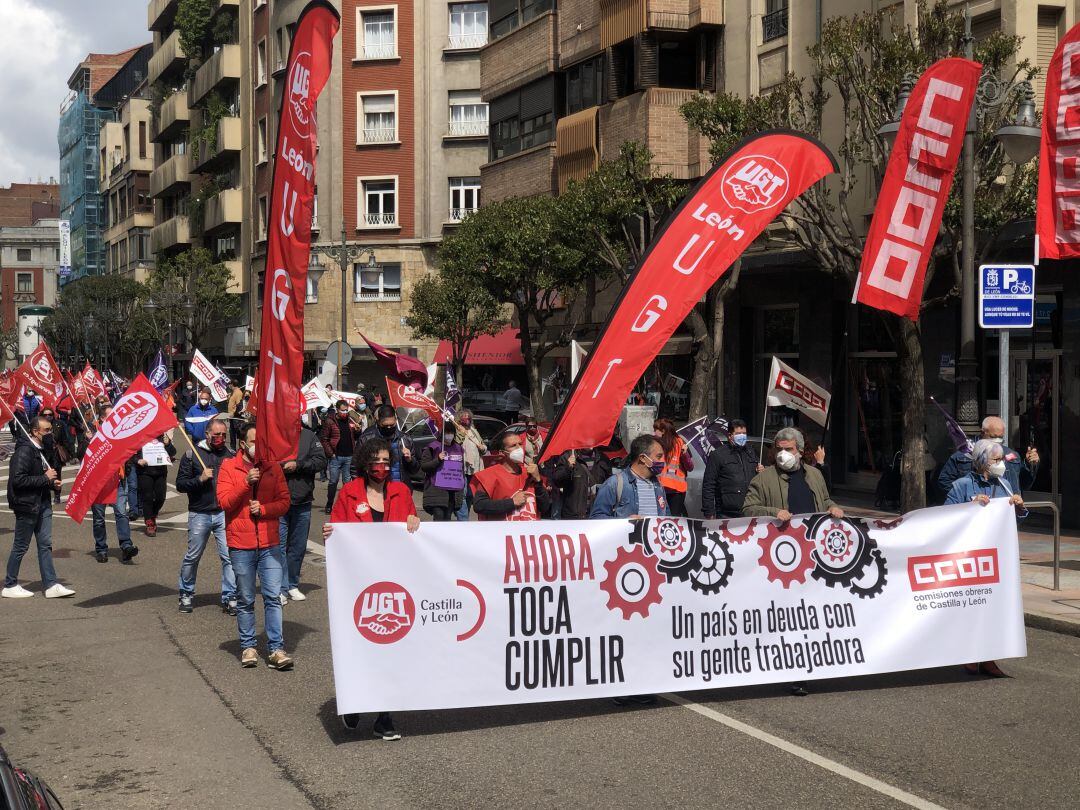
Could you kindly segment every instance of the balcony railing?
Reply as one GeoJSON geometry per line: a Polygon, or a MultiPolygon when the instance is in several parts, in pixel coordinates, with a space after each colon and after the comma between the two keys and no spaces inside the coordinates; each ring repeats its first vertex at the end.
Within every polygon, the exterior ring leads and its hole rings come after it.
{"type": "Polygon", "coordinates": [[[362,58],[370,60],[395,58],[396,54],[396,46],[392,43],[387,44],[364,44],[362,51],[363,55],[362,58]]]}
{"type": "Polygon", "coordinates": [[[452,137],[484,137],[488,136],[489,126],[487,119],[481,120],[457,121],[450,120],[448,134],[452,137]]]}
{"type": "Polygon", "coordinates": [[[365,222],[367,226],[391,226],[396,225],[396,212],[380,213],[372,213],[370,212],[365,214],[365,222]]]}
{"type": "Polygon", "coordinates": [[[787,36],[788,32],[788,8],[786,6],[762,17],[763,37],[763,42],[769,42],[787,36]]]}
{"type": "Polygon", "coordinates": [[[363,129],[363,143],[388,143],[396,140],[396,129],[385,127],[371,129],[363,129]]]}
{"type": "Polygon", "coordinates": [[[469,208],[453,208],[449,209],[449,222],[460,222],[467,216],[473,213],[477,210],[474,206],[469,208]]]}
{"type": "Polygon", "coordinates": [[[397,302],[401,301],[401,295],[400,291],[385,291],[383,292],[362,292],[354,293],[353,298],[353,302],[361,302],[380,301],[397,302]]]}
{"type": "Polygon", "coordinates": [[[460,35],[450,35],[448,38],[449,42],[448,47],[449,50],[467,50],[478,49],[487,44],[487,33],[480,33],[460,35]]]}

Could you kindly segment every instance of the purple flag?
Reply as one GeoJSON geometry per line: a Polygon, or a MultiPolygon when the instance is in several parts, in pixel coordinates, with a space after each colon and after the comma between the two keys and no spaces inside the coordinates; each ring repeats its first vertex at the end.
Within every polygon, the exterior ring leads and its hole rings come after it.
{"type": "Polygon", "coordinates": [[[947,411],[931,396],[930,400],[938,409],[941,413],[946,423],[947,431],[954,444],[955,451],[959,452],[963,452],[969,455],[973,452],[973,443],[968,437],[954,417],[947,411]]]}

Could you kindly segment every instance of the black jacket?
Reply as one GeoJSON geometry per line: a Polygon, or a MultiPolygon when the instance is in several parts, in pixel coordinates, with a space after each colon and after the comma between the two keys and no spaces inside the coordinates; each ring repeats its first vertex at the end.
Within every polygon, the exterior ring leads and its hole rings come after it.
{"type": "Polygon", "coordinates": [[[41,452],[26,436],[20,435],[10,461],[7,495],[9,508],[16,514],[38,515],[43,506],[51,506],[54,487],[45,475],[46,466],[41,452]]]}
{"type": "Polygon", "coordinates": [[[285,474],[286,481],[290,494],[290,501],[292,506],[308,504],[313,501],[316,474],[327,469],[327,458],[323,447],[316,433],[307,427],[301,427],[296,462],[297,466],[294,472],[285,474]]]}
{"type": "Polygon", "coordinates": [[[596,489],[612,475],[612,465],[604,453],[594,449],[591,457],[578,453],[573,468],[569,463],[570,450],[564,453],[556,459],[551,481],[562,491],[561,519],[588,519],[596,489]]]}
{"type": "Polygon", "coordinates": [[[188,450],[182,457],[178,467],[175,484],[178,492],[185,493],[188,497],[188,511],[203,514],[212,514],[222,510],[216,498],[217,475],[223,460],[233,457],[234,453],[225,446],[219,451],[210,450],[203,440],[195,449],[203,463],[199,463],[192,450],[188,450]],[[204,465],[213,470],[213,476],[208,482],[200,479],[204,465]]]}
{"type": "Polygon", "coordinates": [[[430,513],[432,508],[448,508],[454,512],[461,504],[464,495],[463,491],[454,492],[434,486],[434,478],[443,463],[439,456],[442,451],[442,446],[440,442],[434,441],[422,449],[420,457],[420,467],[425,476],[423,492],[423,508],[430,513]]]}
{"type": "MultiPolygon", "coordinates": [[[[409,485],[412,477],[420,471],[418,455],[412,440],[398,429],[393,436],[389,438],[382,436],[376,424],[361,433],[358,441],[361,446],[372,438],[381,438],[391,443],[391,466],[400,465],[400,477],[393,477],[409,485]],[[405,461],[402,455],[401,447],[407,447],[411,455],[411,460],[405,461]]],[[[354,462],[350,465],[353,477],[357,477],[359,473],[356,469],[354,453],[354,462]]]]}
{"type": "Polygon", "coordinates": [[[742,507],[750,482],[756,474],[758,460],[750,446],[739,447],[727,441],[719,445],[709,457],[704,474],[702,485],[702,513],[707,516],[717,516],[738,517],[742,516],[742,507]]]}

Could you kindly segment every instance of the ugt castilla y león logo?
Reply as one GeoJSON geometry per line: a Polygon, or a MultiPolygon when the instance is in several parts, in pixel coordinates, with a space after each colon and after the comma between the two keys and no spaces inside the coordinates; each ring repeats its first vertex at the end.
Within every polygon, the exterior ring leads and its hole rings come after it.
{"type": "Polygon", "coordinates": [[[783,201],[789,181],[788,173],[785,167],[773,158],[760,155],[748,155],[734,162],[725,173],[721,187],[722,195],[729,206],[747,213],[753,213],[775,207],[783,201]]]}
{"type": "Polygon", "coordinates": [[[380,644],[389,644],[401,640],[415,624],[416,610],[414,601],[410,593],[402,586],[394,582],[382,581],[368,586],[357,598],[353,609],[354,624],[363,637],[369,641],[380,644]]]}

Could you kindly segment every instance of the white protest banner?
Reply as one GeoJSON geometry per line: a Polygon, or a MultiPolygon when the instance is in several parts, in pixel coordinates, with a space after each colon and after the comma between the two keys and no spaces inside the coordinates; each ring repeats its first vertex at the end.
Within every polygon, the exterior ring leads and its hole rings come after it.
{"type": "Polygon", "coordinates": [[[767,389],[767,407],[787,406],[799,411],[820,425],[825,426],[831,398],[830,393],[774,356],[772,362],[767,389]]]}
{"type": "Polygon", "coordinates": [[[228,397],[227,387],[228,377],[197,349],[193,355],[190,370],[191,374],[209,388],[215,401],[225,401],[228,397]]]}
{"type": "Polygon", "coordinates": [[[836,520],[826,515],[796,518],[785,526],[765,518],[701,522],[678,518],[590,521],[470,524],[467,534],[445,523],[425,523],[411,536],[401,524],[336,524],[327,542],[328,602],[338,713],[433,709],[591,698],[852,676],[1026,656],[1014,509],[1002,498],[985,507],[967,504],[920,510],[893,521],[836,520]]]}
{"type": "Polygon", "coordinates": [[[255,378],[247,374],[245,378],[244,390],[250,394],[253,390],[255,378]]]}
{"type": "Polygon", "coordinates": [[[305,405],[307,410],[318,408],[329,408],[333,406],[333,402],[322,384],[317,377],[310,381],[301,388],[301,393],[305,401],[305,405]]]}

